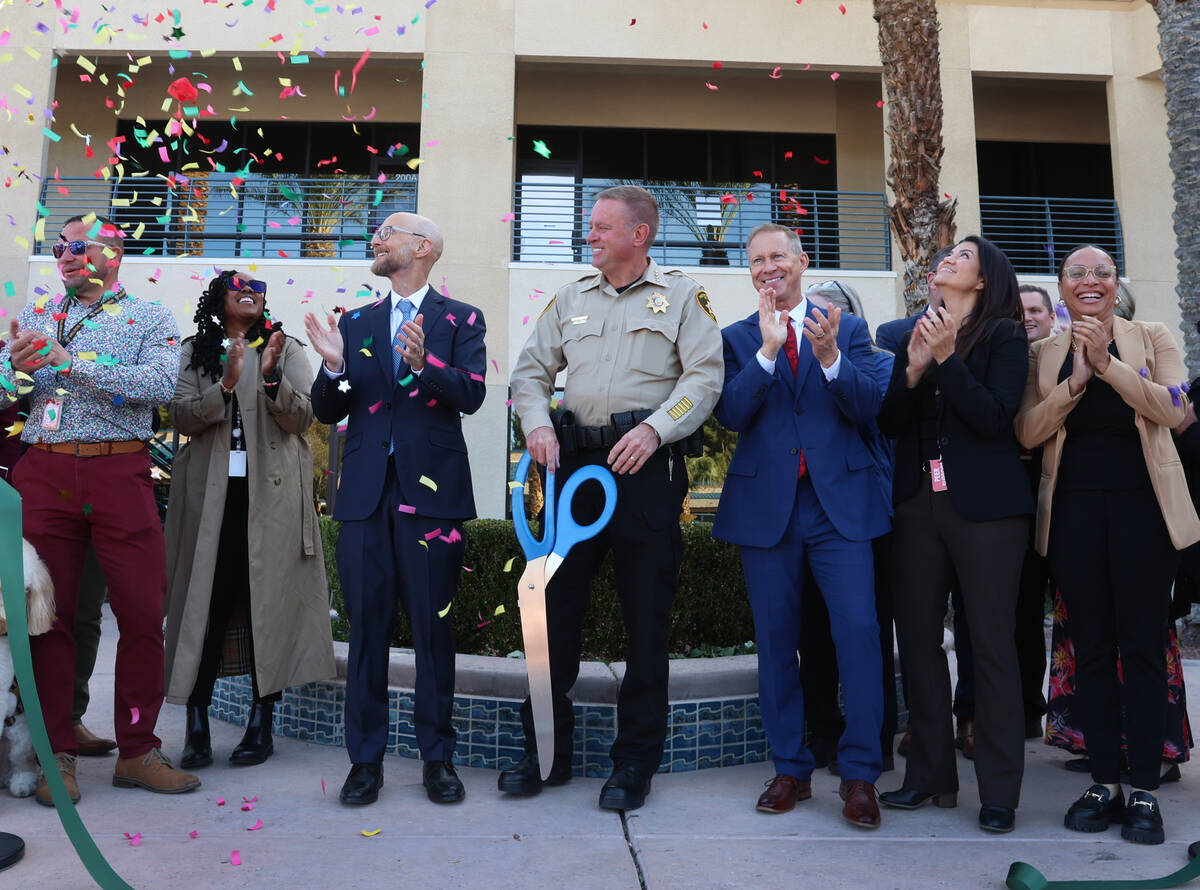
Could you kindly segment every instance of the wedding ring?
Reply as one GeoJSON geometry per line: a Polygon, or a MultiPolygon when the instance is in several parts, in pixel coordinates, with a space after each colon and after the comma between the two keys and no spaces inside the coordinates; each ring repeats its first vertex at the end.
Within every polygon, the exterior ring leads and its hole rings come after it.
{"type": "Polygon", "coordinates": [[[815,335],[816,339],[820,339],[825,337],[825,335],[824,331],[818,331],[815,335]]]}

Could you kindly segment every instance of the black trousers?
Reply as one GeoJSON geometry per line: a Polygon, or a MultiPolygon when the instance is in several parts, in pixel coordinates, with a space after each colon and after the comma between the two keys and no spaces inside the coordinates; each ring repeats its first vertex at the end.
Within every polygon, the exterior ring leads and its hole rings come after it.
{"type": "MultiPolygon", "coordinates": [[[[824,759],[836,758],[837,743],[846,727],[839,701],[839,676],[827,605],[810,571],[807,567],[802,597],[803,622],[800,629],[800,670],[804,696],[805,720],[810,737],[809,748],[824,759]]],[[[875,577],[876,609],[882,658],[883,714],[881,749],[885,759],[892,755],[898,720],[898,702],[895,679],[894,614],[890,579],[891,533],[872,540],[875,577]]]]}
{"type": "MultiPolygon", "coordinates": [[[[610,752],[614,764],[632,764],[648,777],[656,771],[661,761],[666,737],[669,668],[667,656],[671,606],[677,589],[683,547],[679,519],[688,484],[683,458],[670,458],[670,448],[660,448],[635,475],[615,475],[618,493],[616,511],[607,526],[595,537],[573,546],[547,587],[547,619],[552,691],[554,703],[555,761],[570,764],[573,750],[574,713],[568,694],[578,677],[582,624],[590,599],[591,581],[604,555],[612,549],[618,595],[628,637],[627,667],[618,696],[618,731],[610,752]]],[[[578,524],[589,524],[601,514],[603,493],[598,483],[588,481],[578,489],[571,509],[578,524]]],[[[605,464],[607,449],[562,456],[562,463],[555,476],[556,496],[575,469],[588,464],[605,464]]],[[[521,709],[526,751],[534,754],[536,747],[531,705],[528,697],[521,709]]],[[[559,513],[569,506],[558,501],[559,513]]]]}
{"type": "MultiPolygon", "coordinates": [[[[249,616],[250,595],[248,537],[248,480],[244,477],[229,477],[210,601],[209,619],[196,679],[188,701],[189,706],[204,708],[209,706],[220,663],[229,619],[240,604],[249,616]]],[[[251,666],[250,672],[254,698],[260,700],[254,663],[252,626],[248,620],[247,629],[251,666]]],[[[276,692],[261,700],[278,701],[282,693],[276,692]]]]}
{"type": "Polygon", "coordinates": [[[893,588],[896,592],[896,621],[913,732],[903,787],[933,794],[958,790],[957,766],[954,752],[950,684],[947,660],[941,643],[949,589],[957,576],[968,621],[973,631],[973,659],[978,691],[975,721],[975,768],[982,804],[1015,808],[1019,800],[1024,761],[1023,720],[1019,673],[1014,636],[1015,612],[1021,565],[1027,542],[1029,519],[1023,516],[976,522],[964,519],[953,506],[949,492],[931,492],[928,477],[916,495],[896,507],[893,537],[893,588]]]}
{"type": "Polygon", "coordinates": [[[1154,491],[1149,487],[1128,491],[1063,491],[1055,494],[1048,553],[1055,578],[1067,606],[1076,659],[1075,711],[1084,734],[1094,782],[1114,785],[1120,781],[1122,710],[1133,786],[1148,790],[1158,788],[1168,694],[1165,649],[1170,592],[1180,556],[1171,543],[1154,491]],[[1116,657],[1120,653],[1124,684],[1118,681],[1116,657]]]}

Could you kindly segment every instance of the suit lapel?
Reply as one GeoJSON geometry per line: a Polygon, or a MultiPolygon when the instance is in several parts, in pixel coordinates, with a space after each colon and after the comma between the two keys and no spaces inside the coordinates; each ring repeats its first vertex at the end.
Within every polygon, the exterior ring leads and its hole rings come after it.
{"type": "Polygon", "coordinates": [[[1113,331],[1114,339],[1121,361],[1133,368],[1138,369],[1147,366],[1145,346],[1140,330],[1136,325],[1119,317],[1115,317],[1113,331]]]}
{"type": "Polygon", "coordinates": [[[1040,394],[1044,399],[1058,384],[1060,371],[1065,360],[1071,341],[1071,332],[1069,328],[1055,337],[1042,348],[1040,356],[1038,383],[1040,394]]]}
{"type": "MultiPolygon", "coordinates": [[[[418,314],[422,315],[422,327],[427,339],[433,328],[446,312],[446,305],[445,298],[431,286],[427,285],[426,292],[422,300],[418,314]]],[[[465,319],[455,319],[459,324],[465,323],[465,319]]],[[[449,357],[438,356],[440,358],[449,359],[449,357]]]]}
{"type": "MultiPolygon", "coordinates": [[[[372,339],[372,346],[370,350],[377,359],[381,371],[385,380],[391,380],[393,375],[392,356],[392,348],[390,324],[392,305],[389,292],[388,297],[378,303],[367,311],[371,313],[368,319],[369,335],[372,339]]],[[[351,348],[356,348],[352,343],[351,348]]]]}

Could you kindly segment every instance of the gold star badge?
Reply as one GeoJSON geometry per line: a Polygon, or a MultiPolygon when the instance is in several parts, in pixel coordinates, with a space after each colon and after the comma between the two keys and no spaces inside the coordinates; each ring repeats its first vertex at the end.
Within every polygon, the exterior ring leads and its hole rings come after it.
{"type": "Polygon", "coordinates": [[[670,304],[665,296],[661,293],[655,292],[648,297],[647,308],[651,309],[655,313],[665,313],[670,304]]]}

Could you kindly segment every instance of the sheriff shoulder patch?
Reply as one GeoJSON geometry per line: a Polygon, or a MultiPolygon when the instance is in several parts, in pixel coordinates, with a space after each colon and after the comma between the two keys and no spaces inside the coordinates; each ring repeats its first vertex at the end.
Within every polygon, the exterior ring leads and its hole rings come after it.
{"type": "Polygon", "coordinates": [[[699,306],[712,321],[719,324],[715,315],[712,310],[710,300],[707,294],[704,290],[699,290],[696,295],[696,300],[699,306]]]}

